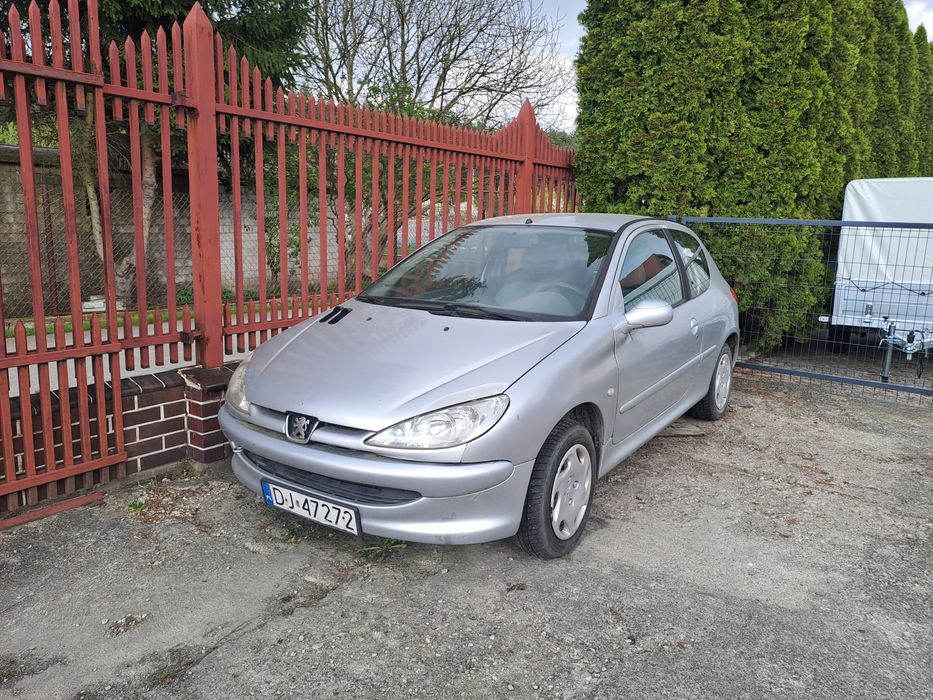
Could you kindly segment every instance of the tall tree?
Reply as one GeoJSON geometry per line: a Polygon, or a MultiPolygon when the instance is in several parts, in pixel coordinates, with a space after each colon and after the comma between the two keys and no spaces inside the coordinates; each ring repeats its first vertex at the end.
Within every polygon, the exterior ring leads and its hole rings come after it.
{"type": "MultiPolygon", "coordinates": [[[[202,6],[217,30],[227,42],[234,44],[241,55],[247,56],[253,66],[259,67],[263,75],[272,79],[276,85],[295,86],[295,69],[304,61],[304,51],[301,44],[311,20],[312,0],[251,0],[245,3],[237,0],[200,0],[202,6]]],[[[183,22],[193,4],[192,0],[100,0],[99,9],[104,46],[113,39],[120,47],[127,36],[138,37],[144,30],[152,34],[160,27],[168,31],[173,22],[183,22]]]]}
{"type": "MultiPolygon", "coordinates": [[[[832,48],[832,14],[818,1],[768,3],[762,0],[707,2],[630,0],[620,3],[609,0],[593,0],[580,18],[587,31],[577,63],[580,104],[578,123],[577,181],[586,209],[655,214],[800,215],[820,197],[823,168],[821,133],[826,131],[825,112],[831,82],[826,67],[832,48]]],[[[805,325],[809,308],[822,301],[812,292],[823,275],[818,240],[810,234],[761,230],[756,232],[706,232],[706,239],[727,278],[738,285],[743,313],[752,307],[794,310],[752,320],[766,344],[805,325]],[[747,255],[751,244],[757,255],[747,255]]]]}
{"type": "Polygon", "coordinates": [[[822,176],[824,143],[820,143],[820,123],[830,106],[826,100],[830,82],[823,65],[831,49],[831,9],[817,0],[747,0],[745,4],[752,35],[752,49],[741,91],[741,97],[752,123],[752,137],[755,150],[762,158],[750,186],[746,210],[750,215],[797,216],[811,212],[817,199],[822,176]]]}
{"type": "Polygon", "coordinates": [[[577,64],[580,95],[578,181],[587,205],[663,213],[708,211],[723,214],[830,217],[839,213],[845,183],[855,178],[906,176],[920,172],[920,130],[925,133],[916,41],[908,31],[906,12],[900,0],[737,0],[724,3],[632,0],[593,0],[580,18],[587,30],[577,64]]]}
{"type": "Polygon", "coordinates": [[[897,65],[897,74],[899,109],[898,127],[900,132],[898,146],[899,168],[898,176],[915,176],[919,174],[919,151],[917,118],[920,94],[918,55],[913,34],[909,28],[906,12],[899,8],[894,27],[899,46],[897,65]]]}
{"type": "Polygon", "coordinates": [[[873,0],[856,0],[856,39],[859,49],[858,61],[855,73],[855,91],[843,90],[839,96],[841,110],[848,104],[853,116],[853,126],[855,130],[855,149],[846,162],[846,182],[855,179],[877,176],[877,167],[874,159],[873,122],[878,103],[876,89],[878,81],[878,59],[877,44],[879,29],[879,22],[873,11],[873,0]]]}
{"type": "Polygon", "coordinates": [[[902,94],[898,80],[901,72],[901,54],[903,42],[901,41],[900,22],[905,13],[901,0],[872,0],[871,10],[876,20],[875,51],[875,72],[874,92],[878,102],[868,126],[872,148],[872,175],[876,177],[894,177],[904,174],[902,167],[902,94]]]}
{"type": "Polygon", "coordinates": [[[705,0],[698,2],[636,0],[620,4],[609,0],[592,0],[579,18],[587,31],[576,63],[579,96],[577,176],[587,209],[662,214],[674,212],[706,213],[717,196],[712,170],[747,126],[737,93],[747,49],[747,24],[740,3],[735,0],[705,0]]]}
{"type": "Polygon", "coordinates": [[[916,120],[918,132],[918,174],[924,176],[933,176],[933,45],[930,44],[925,27],[920,24],[914,36],[918,59],[919,87],[919,97],[916,120]]]}
{"type": "Polygon", "coordinates": [[[824,69],[829,79],[824,98],[824,108],[819,115],[818,140],[821,144],[821,177],[812,215],[830,217],[841,215],[842,195],[846,183],[853,179],[865,177],[870,166],[871,147],[866,127],[876,105],[874,93],[874,32],[868,28],[875,22],[865,0],[834,0],[829,6],[832,13],[832,33],[830,50],[823,55],[824,69]]]}

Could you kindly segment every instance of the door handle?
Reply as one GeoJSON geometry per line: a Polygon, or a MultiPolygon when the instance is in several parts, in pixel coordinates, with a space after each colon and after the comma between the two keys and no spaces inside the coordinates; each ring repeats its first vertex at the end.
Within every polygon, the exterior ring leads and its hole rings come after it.
{"type": "Polygon", "coordinates": [[[697,335],[699,328],[699,324],[696,318],[692,318],[690,322],[690,329],[692,335],[697,335]]]}

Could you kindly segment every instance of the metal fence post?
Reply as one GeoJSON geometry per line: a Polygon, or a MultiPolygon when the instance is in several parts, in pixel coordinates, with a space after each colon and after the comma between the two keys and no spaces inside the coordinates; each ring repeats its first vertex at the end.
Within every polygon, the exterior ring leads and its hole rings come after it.
{"type": "Polygon", "coordinates": [[[220,253],[220,238],[218,204],[219,195],[213,27],[200,5],[196,2],[183,23],[186,102],[188,118],[187,133],[194,312],[197,328],[200,332],[197,342],[197,361],[205,367],[220,367],[223,363],[223,342],[220,253]]]}
{"type": "Polygon", "coordinates": [[[521,131],[521,148],[524,160],[520,166],[517,188],[516,207],[516,214],[531,213],[534,199],[534,169],[536,118],[531,104],[527,99],[521,107],[518,117],[521,131]]]}

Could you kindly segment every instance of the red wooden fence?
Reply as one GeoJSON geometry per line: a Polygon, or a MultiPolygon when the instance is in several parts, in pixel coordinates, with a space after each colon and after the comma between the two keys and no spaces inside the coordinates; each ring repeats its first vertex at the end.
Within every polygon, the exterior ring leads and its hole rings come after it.
{"type": "Polygon", "coordinates": [[[125,454],[119,389],[122,375],[143,368],[194,362],[213,368],[285,328],[355,294],[401,256],[452,227],[497,214],[574,210],[577,204],[568,151],[551,145],[527,102],[514,122],[494,133],[441,124],[282,91],[223,42],[198,4],[182,24],[109,45],[102,50],[96,0],[50,0],[44,11],[33,1],[25,18],[11,6],[8,32],[0,35],[0,102],[12,105],[17,130],[31,310],[29,318],[6,319],[0,283],[0,325],[12,335],[0,347],[0,497],[10,509],[78,487],[120,476],[125,454]],[[62,223],[41,239],[36,192],[33,126],[52,119],[60,175],[62,223]],[[80,265],[79,215],[96,208],[104,309],[90,314],[81,305],[90,276],[80,265]],[[132,232],[113,230],[110,160],[116,152],[127,153],[133,205],[132,232]],[[67,314],[46,312],[51,237],[63,241],[68,260],[66,285],[54,280],[54,295],[67,288],[67,314]],[[119,238],[133,249],[125,271],[115,269],[114,245],[119,238]],[[188,276],[186,250],[190,249],[190,295],[181,301],[179,275],[188,276]],[[187,191],[178,183],[178,163],[186,163],[187,191]],[[160,240],[159,261],[152,260],[150,233],[160,240]],[[232,289],[225,292],[222,268],[231,268],[232,289]],[[187,194],[189,212],[179,214],[176,199],[187,194]],[[94,182],[88,183],[84,159],[93,163],[94,182]],[[118,296],[118,281],[131,286],[135,292],[118,296]],[[231,220],[222,227],[222,207],[231,220]]]}

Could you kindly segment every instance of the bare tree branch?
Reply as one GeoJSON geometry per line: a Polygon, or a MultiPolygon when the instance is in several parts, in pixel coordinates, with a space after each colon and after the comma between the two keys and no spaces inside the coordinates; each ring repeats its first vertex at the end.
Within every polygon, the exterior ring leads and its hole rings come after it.
{"type": "Polygon", "coordinates": [[[308,58],[301,74],[307,90],[345,102],[368,102],[384,108],[404,112],[420,111],[441,119],[493,128],[514,117],[523,100],[530,99],[540,115],[572,89],[573,77],[568,65],[560,59],[556,40],[557,24],[545,15],[536,0],[452,0],[442,3],[413,0],[322,0],[316,6],[314,20],[304,45],[308,58]]]}

